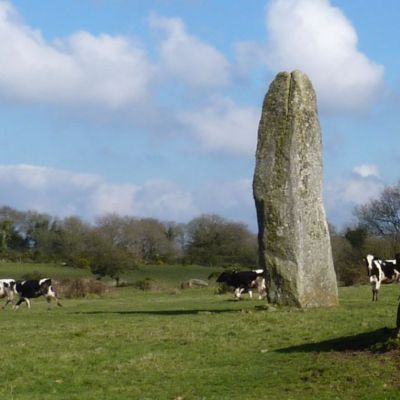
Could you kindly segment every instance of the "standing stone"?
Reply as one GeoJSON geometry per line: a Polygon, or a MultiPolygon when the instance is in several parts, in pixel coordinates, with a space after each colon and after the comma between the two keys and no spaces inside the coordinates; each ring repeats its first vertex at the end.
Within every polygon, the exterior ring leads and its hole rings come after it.
{"type": "Polygon", "coordinates": [[[284,72],[279,73],[271,84],[264,101],[259,127],[253,188],[259,229],[259,249],[261,266],[267,270],[268,298],[270,302],[286,305],[293,305],[303,308],[336,305],[338,301],[336,277],[333,265],[330,240],[322,198],[322,170],[321,135],[314,89],[308,77],[298,70],[291,73],[284,72]]]}

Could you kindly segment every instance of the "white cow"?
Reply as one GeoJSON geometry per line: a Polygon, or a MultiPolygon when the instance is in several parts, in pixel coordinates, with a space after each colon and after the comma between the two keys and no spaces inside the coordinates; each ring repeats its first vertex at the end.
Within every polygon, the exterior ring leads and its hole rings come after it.
{"type": "Polygon", "coordinates": [[[394,260],[383,260],[370,254],[369,254],[364,258],[367,268],[368,274],[372,289],[372,301],[378,301],[378,292],[380,288],[381,284],[387,284],[400,281],[400,254],[396,254],[396,255],[394,260]]]}
{"type": "Polygon", "coordinates": [[[0,298],[7,298],[6,303],[2,306],[3,310],[8,304],[13,302],[15,293],[13,289],[15,284],[15,280],[13,279],[0,279],[0,298]]]}

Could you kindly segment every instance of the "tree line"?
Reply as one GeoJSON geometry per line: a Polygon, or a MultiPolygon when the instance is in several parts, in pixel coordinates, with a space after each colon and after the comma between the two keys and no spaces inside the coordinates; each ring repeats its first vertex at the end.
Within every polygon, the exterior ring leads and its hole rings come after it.
{"type": "Polygon", "coordinates": [[[112,214],[100,217],[92,225],[75,216],[62,219],[43,213],[32,211],[24,212],[5,206],[0,208],[0,258],[9,261],[42,262],[61,262],[66,265],[77,268],[90,268],[97,276],[110,276],[118,281],[123,272],[143,264],[198,264],[212,266],[238,265],[252,268],[257,265],[257,237],[244,224],[230,221],[216,215],[202,215],[185,224],[180,224],[173,222],[165,222],[152,218],[137,218],[112,214]]]}
{"type": "MultiPolygon", "coordinates": [[[[257,235],[250,231],[245,224],[227,220],[217,215],[202,215],[185,224],[160,221],[153,218],[138,218],[111,214],[100,217],[94,223],[90,224],[75,216],[62,219],[43,213],[32,211],[21,211],[5,206],[0,208],[0,259],[11,261],[40,262],[60,262],[68,266],[78,268],[90,268],[98,277],[109,276],[118,281],[123,272],[143,264],[200,264],[198,265],[244,268],[258,268],[258,254],[257,235]]],[[[384,189],[379,197],[353,210],[356,222],[341,231],[330,225],[331,242],[335,268],[339,282],[343,285],[351,285],[366,281],[366,274],[362,259],[368,252],[383,258],[393,258],[395,254],[400,252],[400,183],[384,189]]]]}
{"type": "Polygon", "coordinates": [[[378,197],[360,206],[355,207],[353,211],[356,222],[346,228],[341,232],[337,232],[334,227],[330,227],[331,239],[335,268],[339,282],[343,285],[351,285],[367,281],[366,274],[366,270],[363,259],[368,253],[386,259],[394,259],[395,254],[400,253],[400,181],[398,184],[384,188],[378,197]]]}

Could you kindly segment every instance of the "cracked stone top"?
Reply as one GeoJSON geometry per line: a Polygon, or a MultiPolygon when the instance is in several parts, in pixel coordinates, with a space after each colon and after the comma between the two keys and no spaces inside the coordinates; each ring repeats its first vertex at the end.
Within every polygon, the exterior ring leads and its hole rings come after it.
{"type": "Polygon", "coordinates": [[[258,219],[260,263],[267,271],[268,295],[269,301],[280,304],[295,305],[299,307],[310,307],[337,305],[337,284],[333,265],[330,240],[322,197],[322,172],[321,133],[318,116],[315,92],[308,77],[300,71],[279,73],[271,84],[264,100],[259,128],[253,187],[258,219]]]}

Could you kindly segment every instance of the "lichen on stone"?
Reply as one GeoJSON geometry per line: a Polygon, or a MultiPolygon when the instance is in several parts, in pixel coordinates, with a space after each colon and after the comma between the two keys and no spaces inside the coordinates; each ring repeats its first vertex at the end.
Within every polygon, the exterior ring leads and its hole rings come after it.
{"type": "Polygon", "coordinates": [[[279,73],[271,84],[264,100],[259,127],[253,188],[259,228],[260,263],[267,271],[269,295],[269,300],[277,303],[308,307],[337,304],[337,289],[329,236],[322,199],[322,170],[321,135],[315,93],[309,78],[299,71],[279,73]]]}

